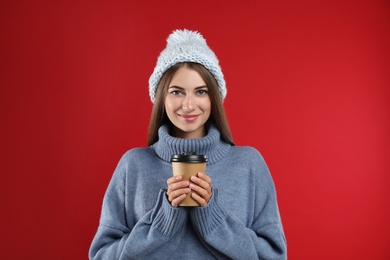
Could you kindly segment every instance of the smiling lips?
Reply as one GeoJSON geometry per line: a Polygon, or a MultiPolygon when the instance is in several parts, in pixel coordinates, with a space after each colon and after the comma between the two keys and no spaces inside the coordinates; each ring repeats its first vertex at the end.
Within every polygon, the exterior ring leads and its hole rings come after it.
{"type": "Polygon", "coordinates": [[[180,114],[179,116],[184,119],[184,121],[188,122],[192,122],[196,120],[198,117],[198,115],[192,115],[180,114]]]}

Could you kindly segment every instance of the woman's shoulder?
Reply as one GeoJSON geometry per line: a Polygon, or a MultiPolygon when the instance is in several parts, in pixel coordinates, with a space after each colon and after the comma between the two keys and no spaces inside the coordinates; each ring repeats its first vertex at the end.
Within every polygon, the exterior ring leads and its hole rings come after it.
{"type": "Polygon", "coordinates": [[[254,147],[250,146],[232,146],[230,155],[232,159],[235,158],[243,162],[245,162],[245,164],[251,165],[257,167],[261,165],[262,166],[267,165],[263,156],[259,151],[259,150],[254,147]]]}
{"type": "Polygon", "coordinates": [[[261,153],[255,147],[249,146],[232,146],[232,152],[236,154],[237,155],[247,156],[252,157],[262,157],[261,153]]]}
{"type": "Polygon", "coordinates": [[[148,154],[148,153],[152,152],[152,149],[149,147],[137,147],[129,149],[124,153],[124,156],[132,156],[148,154]]]}
{"type": "Polygon", "coordinates": [[[264,178],[271,179],[270,170],[269,172],[268,166],[264,158],[260,152],[255,147],[249,146],[235,146],[232,149],[231,158],[230,160],[235,162],[244,168],[249,169],[250,172],[255,173],[255,176],[261,177],[264,182],[264,178]]]}
{"type": "Polygon", "coordinates": [[[135,148],[132,148],[126,151],[122,156],[121,161],[146,161],[151,159],[152,157],[154,160],[155,156],[153,150],[149,147],[139,147],[135,148]]]}

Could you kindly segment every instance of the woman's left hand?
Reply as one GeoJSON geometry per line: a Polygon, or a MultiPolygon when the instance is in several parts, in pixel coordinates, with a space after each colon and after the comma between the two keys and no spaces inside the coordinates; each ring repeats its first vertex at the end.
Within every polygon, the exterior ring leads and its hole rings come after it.
{"type": "Polygon", "coordinates": [[[192,176],[190,180],[191,180],[189,187],[193,192],[192,194],[192,198],[198,202],[201,206],[206,206],[210,200],[212,195],[212,193],[211,178],[207,175],[205,173],[199,172],[196,176],[192,176]]]}

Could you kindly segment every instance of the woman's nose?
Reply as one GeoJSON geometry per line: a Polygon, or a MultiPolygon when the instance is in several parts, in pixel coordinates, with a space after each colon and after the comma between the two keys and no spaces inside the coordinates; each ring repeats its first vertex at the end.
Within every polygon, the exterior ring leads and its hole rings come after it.
{"type": "Polygon", "coordinates": [[[194,102],[193,98],[191,94],[187,95],[186,95],[183,101],[182,108],[183,110],[188,112],[193,110],[194,108],[193,109],[194,102]]]}

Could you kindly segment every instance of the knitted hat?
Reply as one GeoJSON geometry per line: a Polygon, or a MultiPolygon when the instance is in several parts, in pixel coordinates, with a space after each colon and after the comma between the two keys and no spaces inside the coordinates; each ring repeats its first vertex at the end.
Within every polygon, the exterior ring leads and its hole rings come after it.
{"type": "Polygon", "coordinates": [[[161,78],[166,70],[178,63],[185,62],[190,62],[199,63],[209,70],[216,80],[222,100],[226,97],[227,92],[226,85],[223,74],[219,65],[219,62],[213,51],[209,48],[203,36],[198,32],[185,29],[183,30],[176,30],[171,34],[169,36],[167,40],[167,45],[158,58],[156,66],[149,80],[149,94],[152,102],[154,103],[156,94],[157,86],[161,78]]]}

